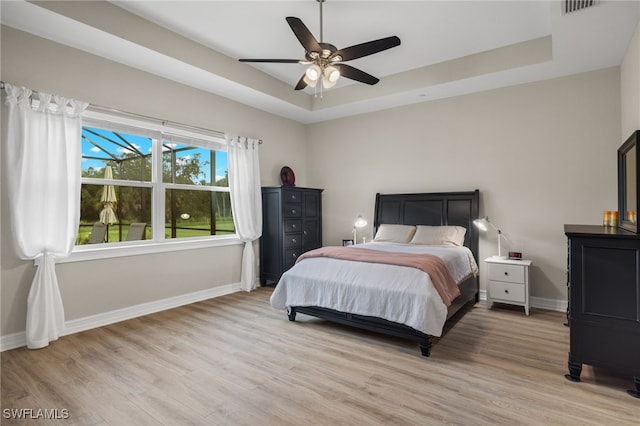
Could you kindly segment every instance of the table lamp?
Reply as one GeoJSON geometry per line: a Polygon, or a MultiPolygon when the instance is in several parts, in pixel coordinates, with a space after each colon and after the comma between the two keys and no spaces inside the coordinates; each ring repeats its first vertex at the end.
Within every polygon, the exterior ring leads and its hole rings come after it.
{"type": "Polygon", "coordinates": [[[478,229],[485,232],[488,230],[489,226],[496,230],[498,234],[498,254],[491,257],[497,259],[507,259],[507,256],[503,256],[501,253],[501,238],[504,236],[501,230],[497,227],[490,221],[488,216],[483,217],[474,220],[473,223],[478,229]]]}
{"type": "Polygon", "coordinates": [[[354,244],[357,244],[357,229],[365,227],[367,225],[367,221],[360,215],[359,215],[356,220],[354,224],[353,230],[354,240],[354,244]]]}

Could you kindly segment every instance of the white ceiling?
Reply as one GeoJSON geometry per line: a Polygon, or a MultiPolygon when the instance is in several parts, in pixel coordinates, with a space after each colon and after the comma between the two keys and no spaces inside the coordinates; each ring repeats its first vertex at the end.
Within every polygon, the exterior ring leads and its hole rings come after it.
{"type": "MultiPolygon", "coordinates": [[[[551,32],[550,7],[546,2],[440,2],[356,1],[328,0],[323,3],[324,40],[340,48],[396,34],[402,41],[401,46],[351,63],[380,77],[547,35],[551,32]]],[[[304,51],[285,20],[286,16],[295,16],[301,19],[320,42],[319,3],[315,0],[254,2],[113,2],[121,7],[234,58],[274,58],[303,59],[304,51]]],[[[256,65],[256,67],[294,86],[303,72],[305,65],[289,64],[256,65]]]]}
{"type": "Polygon", "coordinates": [[[601,1],[591,8],[563,15],[560,1],[402,1],[326,0],[323,6],[323,40],[341,48],[392,35],[401,38],[401,46],[348,63],[381,79],[377,86],[369,86],[343,78],[337,86],[325,92],[320,100],[309,87],[305,93],[289,94],[306,68],[299,64],[251,64],[235,62],[237,58],[270,58],[303,59],[304,51],[284,19],[288,16],[299,17],[320,41],[319,3],[315,0],[291,1],[111,1],[116,6],[232,58],[235,72],[223,74],[126,40],[103,24],[100,29],[65,14],[21,1],[2,0],[1,23],[147,71],[149,60],[157,64],[152,69],[164,77],[227,97],[305,123],[321,121],[371,111],[619,65],[640,18],[640,1],[601,1]],[[240,78],[251,66],[268,75],[267,84],[240,78]],[[274,88],[280,85],[288,92],[280,96],[274,88]],[[516,50],[499,50],[520,43],[516,50]],[[487,55],[489,51],[500,52],[501,57],[487,55]]]}

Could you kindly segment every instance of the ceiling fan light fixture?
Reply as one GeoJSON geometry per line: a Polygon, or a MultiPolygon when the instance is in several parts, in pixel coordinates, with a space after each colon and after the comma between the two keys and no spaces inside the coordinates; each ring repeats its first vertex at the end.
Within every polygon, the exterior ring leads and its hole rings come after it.
{"type": "Polygon", "coordinates": [[[305,73],[304,77],[303,75],[303,80],[306,85],[313,88],[315,87],[318,81],[319,80],[313,80],[313,81],[308,78],[305,73]]]}
{"type": "Polygon", "coordinates": [[[334,80],[333,82],[329,81],[323,74],[322,83],[322,85],[324,89],[328,89],[334,86],[336,83],[334,80]]]}
{"type": "Polygon", "coordinates": [[[316,64],[312,64],[314,65],[309,66],[305,72],[305,83],[306,81],[308,85],[310,83],[308,82],[313,82],[313,86],[317,82],[321,74],[321,70],[319,66],[316,64]]]}
{"type": "Polygon", "coordinates": [[[330,65],[325,68],[323,74],[324,79],[328,80],[331,83],[336,83],[340,76],[340,74],[339,70],[335,67],[330,65]]]}

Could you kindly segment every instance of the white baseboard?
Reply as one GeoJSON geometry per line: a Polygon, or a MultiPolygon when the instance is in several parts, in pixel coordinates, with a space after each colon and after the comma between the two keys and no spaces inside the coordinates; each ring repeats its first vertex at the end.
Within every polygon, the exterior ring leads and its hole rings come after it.
{"type": "Polygon", "coordinates": [[[531,306],[537,308],[548,310],[558,311],[562,312],[566,312],[568,307],[568,301],[566,300],[546,299],[548,298],[531,297],[531,306]]]}
{"type": "MultiPolygon", "coordinates": [[[[568,304],[567,300],[560,300],[543,298],[535,297],[530,297],[530,307],[536,308],[555,311],[566,312],[568,304]]],[[[480,290],[480,300],[486,300],[486,290],[480,290]]]]}
{"type": "MultiPolygon", "coordinates": [[[[103,326],[138,317],[217,297],[236,292],[240,290],[240,283],[235,283],[173,297],[156,301],[141,304],[125,308],[94,315],[65,322],[65,327],[60,336],[67,335],[103,326]]],[[[24,331],[0,336],[0,352],[20,347],[26,346],[26,335],[24,331]]]]}
{"type": "MultiPolygon", "coordinates": [[[[169,309],[233,293],[240,290],[240,283],[235,283],[174,297],[137,305],[65,322],[65,328],[61,336],[67,335],[107,325],[169,309]]],[[[7,335],[0,336],[0,352],[26,346],[26,335],[24,331],[7,335]]],[[[532,297],[530,307],[565,312],[567,308],[567,301],[532,297]]],[[[486,290],[480,290],[480,300],[486,300],[486,290]]]]}

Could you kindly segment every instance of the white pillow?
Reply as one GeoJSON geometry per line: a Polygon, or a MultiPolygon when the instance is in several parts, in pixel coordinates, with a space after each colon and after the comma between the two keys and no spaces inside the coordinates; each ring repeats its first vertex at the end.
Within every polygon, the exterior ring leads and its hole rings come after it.
{"type": "Polygon", "coordinates": [[[374,241],[383,242],[409,243],[411,240],[416,230],[416,227],[411,225],[391,224],[381,224],[378,228],[375,236],[374,241]]]}
{"type": "Polygon", "coordinates": [[[431,245],[448,245],[463,246],[466,230],[466,228],[459,226],[432,226],[418,225],[415,234],[410,244],[431,245]]]}

